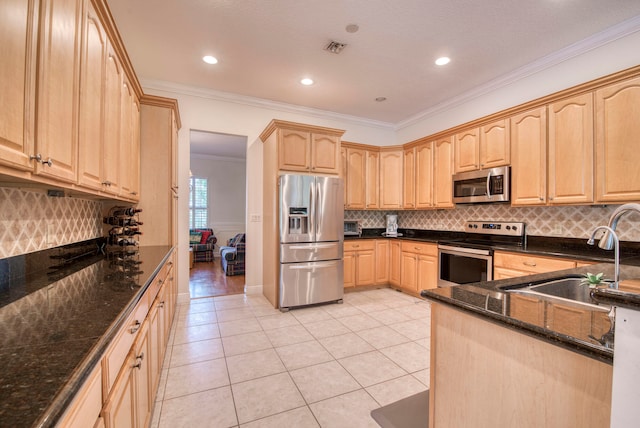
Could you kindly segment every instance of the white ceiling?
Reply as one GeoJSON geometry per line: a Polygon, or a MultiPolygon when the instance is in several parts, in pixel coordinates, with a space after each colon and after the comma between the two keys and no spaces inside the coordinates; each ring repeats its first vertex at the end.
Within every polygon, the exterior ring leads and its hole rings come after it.
{"type": "Polygon", "coordinates": [[[135,69],[142,82],[159,81],[324,110],[391,125],[396,125],[437,105],[518,70],[535,61],[640,15],[640,0],[270,0],[107,0],[135,69]],[[323,48],[331,39],[348,45],[339,55],[327,52],[323,48]],[[444,67],[434,66],[434,60],[441,55],[451,56],[452,62],[444,67]],[[218,57],[219,63],[211,67],[200,59],[207,54],[218,57]],[[317,82],[308,88],[300,85],[299,80],[307,75],[317,82]],[[359,31],[350,34],[345,29],[348,24],[358,24],[359,31]],[[377,97],[387,97],[385,102],[373,101],[377,97]]]}
{"type": "Polygon", "coordinates": [[[220,159],[235,160],[246,159],[247,136],[242,136],[194,130],[190,130],[190,154],[195,155],[215,156],[220,159]]]}

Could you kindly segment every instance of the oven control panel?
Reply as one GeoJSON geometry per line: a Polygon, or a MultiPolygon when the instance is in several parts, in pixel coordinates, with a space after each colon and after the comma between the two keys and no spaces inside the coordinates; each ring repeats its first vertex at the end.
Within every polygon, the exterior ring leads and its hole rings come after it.
{"type": "Polygon", "coordinates": [[[468,221],[465,225],[465,232],[469,233],[488,234],[493,235],[514,236],[519,237],[525,235],[525,223],[521,222],[502,222],[480,221],[468,221]]]}

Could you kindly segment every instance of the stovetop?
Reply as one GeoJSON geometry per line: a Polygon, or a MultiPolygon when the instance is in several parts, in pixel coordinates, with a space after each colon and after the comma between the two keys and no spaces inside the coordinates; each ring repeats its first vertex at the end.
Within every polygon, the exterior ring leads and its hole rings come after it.
{"type": "Polygon", "coordinates": [[[507,247],[523,247],[526,243],[525,224],[521,222],[502,222],[480,221],[468,221],[465,225],[465,237],[458,239],[439,242],[441,245],[445,245],[478,249],[489,249],[496,246],[507,247]]]}

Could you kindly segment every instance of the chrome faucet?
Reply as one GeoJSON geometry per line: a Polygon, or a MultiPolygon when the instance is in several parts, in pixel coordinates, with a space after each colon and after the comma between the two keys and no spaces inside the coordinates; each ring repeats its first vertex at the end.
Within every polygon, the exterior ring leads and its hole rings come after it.
{"type": "Polygon", "coordinates": [[[614,283],[612,284],[613,288],[617,289],[619,280],[620,273],[619,260],[619,241],[618,237],[613,228],[606,226],[597,226],[593,231],[591,236],[587,242],[588,245],[594,245],[595,241],[594,239],[597,232],[601,230],[605,230],[605,236],[602,237],[600,243],[608,233],[610,238],[614,243],[614,283]]]}
{"type": "Polygon", "coordinates": [[[615,232],[618,222],[623,215],[631,211],[635,211],[640,213],[640,204],[636,203],[628,203],[620,206],[613,212],[609,220],[608,226],[598,226],[593,232],[588,242],[589,245],[594,245],[594,235],[599,230],[605,230],[605,232],[601,238],[598,245],[601,249],[610,250],[615,247],[615,279],[614,288],[618,288],[619,276],[619,239],[615,232]]]}

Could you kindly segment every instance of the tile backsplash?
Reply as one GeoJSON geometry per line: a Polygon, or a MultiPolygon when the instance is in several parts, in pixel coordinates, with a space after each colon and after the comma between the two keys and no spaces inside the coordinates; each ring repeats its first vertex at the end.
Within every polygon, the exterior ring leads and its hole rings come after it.
{"type": "Polygon", "coordinates": [[[102,203],[98,201],[67,197],[50,197],[42,190],[26,190],[14,188],[0,188],[0,259],[103,236],[102,219],[102,203]]]}
{"type": "MultiPolygon", "coordinates": [[[[479,204],[475,205],[458,205],[454,210],[380,211],[345,211],[345,219],[356,220],[362,220],[362,228],[385,228],[385,214],[398,214],[399,228],[460,231],[464,231],[464,222],[472,220],[513,221],[519,221],[526,222],[527,235],[544,236],[555,236],[587,239],[596,226],[607,224],[611,214],[619,205],[615,205],[544,207],[513,207],[503,204],[479,204]]],[[[617,230],[620,239],[626,241],[640,241],[640,214],[632,212],[626,215],[620,220],[617,230]]]]}

